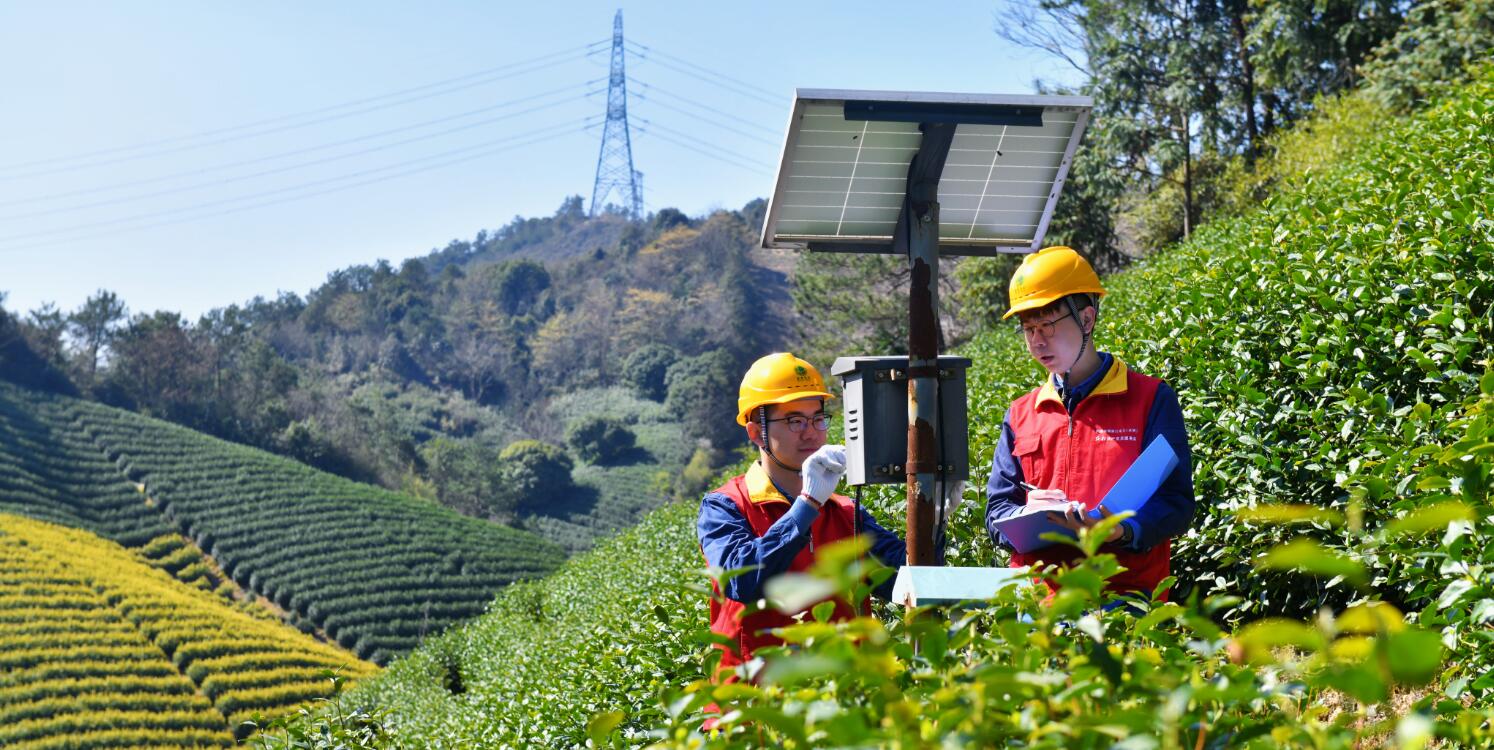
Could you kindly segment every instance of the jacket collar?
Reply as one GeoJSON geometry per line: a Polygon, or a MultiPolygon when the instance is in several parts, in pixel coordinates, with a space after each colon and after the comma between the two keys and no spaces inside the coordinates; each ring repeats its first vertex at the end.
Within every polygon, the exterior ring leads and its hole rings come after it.
{"type": "Polygon", "coordinates": [[[755,504],[777,502],[790,503],[788,499],[776,486],[766,471],[759,462],[753,462],[746,473],[746,482],[749,501],[755,504]]]}
{"type": "MultiPolygon", "coordinates": [[[[1105,376],[1088,396],[1110,395],[1123,394],[1127,392],[1127,368],[1119,357],[1112,357],[1112,362],[1105,376]]],[[[1052,377],[1047,377],[1044,381],[1034,405],[1036,409],[1049,401],[1063,409],[1063,402],[1054,385],[1052,377]]]]}

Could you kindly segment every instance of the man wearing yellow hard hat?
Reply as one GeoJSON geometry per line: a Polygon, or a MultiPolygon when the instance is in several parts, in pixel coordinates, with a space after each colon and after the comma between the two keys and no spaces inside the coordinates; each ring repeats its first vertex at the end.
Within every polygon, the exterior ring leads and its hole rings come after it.
{"type": "MultiPolygon", "coordinates": [[[[792,624],[793,618],[771,609],[746,614],[746,605],[761,599],[766,580],[788,571],[806,571],[814,562],[816,549],[860,533],[870,538],[872,554],[885,565],[895,568],[905,563],[906,549],[900,537],[877,524],[868,513],[834,491],[846,468],[845,447],[825,444],[829,420],[825,402],[832,397],[817,370],[807,362],[789,353],[773,353],[756,361],[743,378],[739,391],[737,420],[760,455],[750,469],[703,497],[696,526],[703,554],[710,565],[724,570],[753,569],[722,584],[710,608],[711,629],[733,645],[724,646],[720,669],[728,669],[751,658],[755,648],[782,643],[770,630],[792,624]]],[[[855,614],[848,602],[837,600],[833,619],[848,619],[855,614]]],[[[891,578],[875,592],[884,598],[890,595],[891,578]]]]}
{"type": "MultiPolygon", "coordinates": [[[[1177,395],[1166,382],[1131,370],[1118,358],[1096,348],[1093,337],[1105,291],[1089,262],[1069,247],[1049,247],[1026,257],[1010,281],[1010,309],[1003,319],[1017,318],[1030,355],[1048,372],[1041,386],[1012,402],[1004,419],[987,488],[986,526],[994,544],[1013,549],[993,522],[1020,512],[1028,501],[1074,501],[1080,507],[1055,518],[1074,531],[1097,522],[1088,515],[1155,437],[1164,436],[1178,457],[1178,465],[1141,509],[1112,530],[1103,551],[1113,553],[1125,570],[1109,581],[1111,591],[1150,594],[1170,571],[1170,540],[1190,528],[1195,506],[1188,439],[1177,395]]],[[[1081,553],[1069,545],[1054,545],[1023,553],[1012,550],[1012,566],[1070,563],[1081,553]]]]}

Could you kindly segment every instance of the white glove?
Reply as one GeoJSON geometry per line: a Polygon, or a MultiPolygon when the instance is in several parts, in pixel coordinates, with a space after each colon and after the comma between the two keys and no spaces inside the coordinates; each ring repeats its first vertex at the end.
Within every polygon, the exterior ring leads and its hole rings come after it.
{"type": "Polygon", "coordinates": [[[844,446],[828,444],[823,446],[805,460],[801,468],[802,492],[820,505],[828,500],[845,472],[847,459],[844,446]]]}
{"type": "Polygon", "coordinates": [[[959,480],[952,483],[947,484],[945,488],[945,495],[943,507],[943,517],[946,519],[952,518],[962,503],[963,499],[963,494],[967,486],[965,480],[959,480]]]}

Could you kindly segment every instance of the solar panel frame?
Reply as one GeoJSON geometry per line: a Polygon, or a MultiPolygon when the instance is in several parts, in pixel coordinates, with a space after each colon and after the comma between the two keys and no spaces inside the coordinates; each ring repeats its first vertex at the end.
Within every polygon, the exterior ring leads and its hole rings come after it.
{"type": "Polygon", "coordinates": [[[940,182],[940,253],[946,255],[982,255],[1037,251],[1051,222],[1053,211],[1093,105],[1091,97],[806,89],[797,89],[762,233],[762,247],[847,252],[892,252],[893,229],[901,210],[909,164],[923,136],[902,110],[924,106],[957,118],[961,111],[1006,108],[1013,111],[1042,108],[1042,128],[959,122],[940,182]],[[887,104],[888,119],[845,120],[846,102],[887,104]]]}

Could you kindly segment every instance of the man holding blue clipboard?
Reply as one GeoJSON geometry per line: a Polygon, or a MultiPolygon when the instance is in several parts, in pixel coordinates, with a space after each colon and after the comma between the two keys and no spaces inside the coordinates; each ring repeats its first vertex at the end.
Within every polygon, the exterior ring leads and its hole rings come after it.
{"type": "Polygon", "coordinates": [[[1036,542],[1032,522],[1075,533],[1115,511],[1133,510],[1135,515],[1113,528],[1102,550],[1113,554],[1125,570],[1110,580],[1111,591],[1149,594],[1170,573],[1170,540],[1190,528],[1195,506],[1187,435],[1176,393],[1164,381],[1129,370],[1119,359],[1090,345],[1104,290],[1090,264],[1068,247],[1050,247],[1026,257],[1010,283],[1011,308],[1003,319],[1018,316],[1030,355],[1049,373],[1042,386],[1015,400],[1005,415],[987,488],[986,525],[994,543],[1012,551],[1012,566],[1072,563],[1081,553],[1070,546],[1036,542]],[[1032,513],[1040,502],[1053,511],[1032,513]]]}

